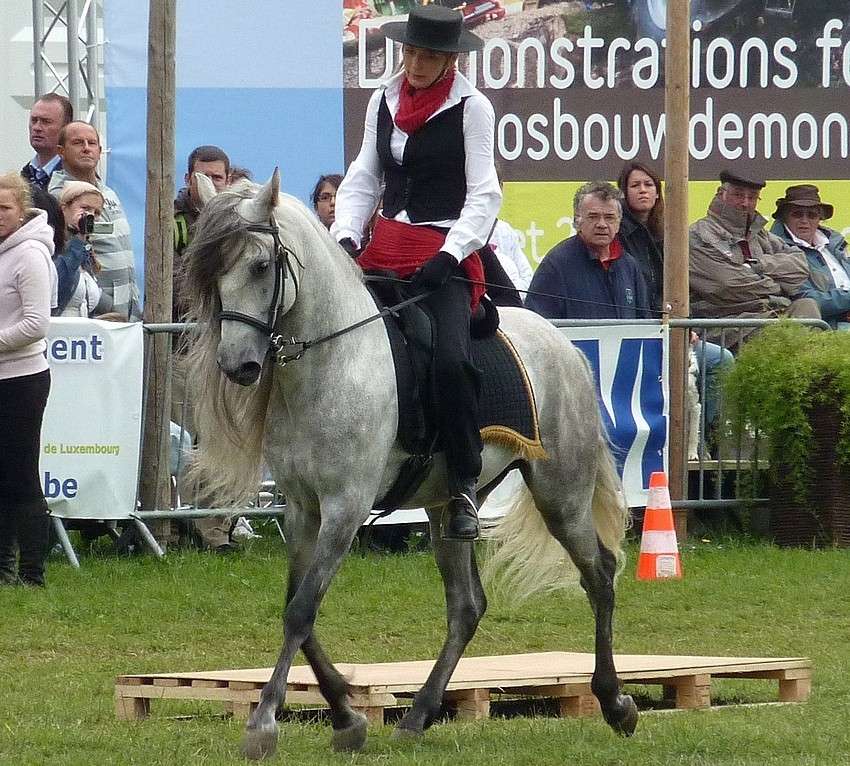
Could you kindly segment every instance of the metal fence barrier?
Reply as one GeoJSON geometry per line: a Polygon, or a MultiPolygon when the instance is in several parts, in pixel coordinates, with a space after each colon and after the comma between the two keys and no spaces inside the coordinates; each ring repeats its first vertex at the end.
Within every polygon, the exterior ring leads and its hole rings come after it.
{"type": "MultiPolygon", "coordinates": [[[[692,348],[699,370],[698,398],[701,405],[699,424],[699,447],[694,459],[687,460],[688,490],[686,499],[673,501],[673,507],[698,511],[735,510],[745,504],[764,504],[768,499],[756,495],[757,483],[746,483],[743,478],[748,471],[767,469],[767,462],[760,454],[761,435],[757,433],[747,434],[747,438],[732,439],[721,386],[711,390],[706,372],[708,345],[698,342],[692,348]],[[707,401],[716,395],[716,415],[712,423],[707,418],[707,401]]],[[[259,486],[256,500],[249,506],[241,508],[202,508],[175,493],[172,508],[150,511],[136,511],[132,517],[142,522],[167,519],[193,519],[221,515],[233,517],[277,517],[285,513],[285,501],[277,494],[273,481],[267,480],[259,486]]],[[[666,324],[671,328],[682,328],[694,333],[701,340],[709,340],[726,349],[738,349],[748,333],[779,323],[777,319],[670,319],[666,324]]],[[[556,327],[610,327],[624,324],[662,327],[663,320],[553,320],[556,327]]],[[[174,473],[178,478],[184,468],[187,414],[192,402],[182,400],[180,407],[177,459],[174,473]]],[[[145,324],[146,339],[156,334],[166,333],[172,336],[172,351],[178,335],[192,326],[179,323],[145,324]]],[[[829,326],[820,320],[796,319],[797,323],[829,331],[829,326]]],[[[144,365],[147,370],[151,344],[146,340],[144,365]]],[[[147,380],[144,381],[143,402],[147,400],[147,380]]]]}

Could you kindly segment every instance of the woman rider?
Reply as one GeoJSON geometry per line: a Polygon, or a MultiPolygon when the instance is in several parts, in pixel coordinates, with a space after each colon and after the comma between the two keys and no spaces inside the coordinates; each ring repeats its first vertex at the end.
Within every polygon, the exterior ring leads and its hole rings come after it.
{"type": "Polygon", "coordinates": [[[368,105],[362,146],[337,192],[335,221],[330,232],[364,269],[389,269],[410,280],[414,291],[430,293],[425,302],[436,320],[435,376],[438,398],[438,422],[445,445],[451,500],[442,516],[442,536],[448,539],[474,540],[478,535],[476,484],[481,468],[481,443],[478,421],[478,373],[471,360],[470,317],[484,291],[482,263],[477,252],[486,242],[500,208],[501,194],[493,158],[494,112],[490,102],[456,70],[457,53],[482,48],[483,41],[463,28],[461,13],[436,5],[413,8],[406,22],[388,23],[382,28],[388,38],[402,43],[403,69],[374,93],[368,105]],[[362,234],[384,191],[383,206],[368,247],[359,254],[362,234]]]}

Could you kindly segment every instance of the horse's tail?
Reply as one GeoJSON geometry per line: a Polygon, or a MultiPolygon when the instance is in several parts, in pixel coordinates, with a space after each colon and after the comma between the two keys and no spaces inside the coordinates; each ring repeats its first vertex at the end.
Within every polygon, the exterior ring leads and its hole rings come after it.
{"type": "MultiPolygon", "coordinates": [[[[493,543],[482,570],[482,580],[504,600],[518,603],[537,593],[566,588],[576,585],[579,579],[578,572],[563,547],[550,533],[527,485],[523,483],[513,497],[507,513],[496,525],[485,530],[484,536],[493,543]]],[[[596,479],[592,499],[591,510],[593,525],[600,543],[616,557],[620,570],[624,557],[622,547],[629,516],[622,494],[621,485],[612,456],[605,440],[601,438],[597,451],[596,479]]]]}

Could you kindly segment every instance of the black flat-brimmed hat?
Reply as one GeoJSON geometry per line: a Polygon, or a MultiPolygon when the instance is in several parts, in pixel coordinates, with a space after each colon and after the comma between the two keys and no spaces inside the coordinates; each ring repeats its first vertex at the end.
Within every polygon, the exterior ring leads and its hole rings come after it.
{"type": "Polygon", "coordinates": [[[381,28],[387,38],[416,47],[447,53],[467,52],[480,49],[484,43],[483,39],[463,28],[463,16],[461,12],[440,6],[428,5],[414,8],[410,11],[407,21],[386,23],[381,28]]]}
{"type": "Polygon", "coordinates": [[[812,184],[800,184],[786,187],[785,196],[776,200],[776,209],[772,215],[773,219],[778,219],[781,215],[782,208],[786,206],[809,207],[821,207],[821,218],[825,220],[832,217],[834,210],[833,205],[821,201],[818,187],[812,184]]]}

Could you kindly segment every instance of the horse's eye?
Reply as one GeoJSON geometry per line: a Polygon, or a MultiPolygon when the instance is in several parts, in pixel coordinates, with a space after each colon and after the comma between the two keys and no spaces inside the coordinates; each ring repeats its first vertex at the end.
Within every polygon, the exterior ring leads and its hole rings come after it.
{"type": "Polygon", "coordinates": [[[252,266],[252,270],[255,276],[262,276],[268,271],[269,267],[269,261],[261,261],[256,263],[252,266]]]}

